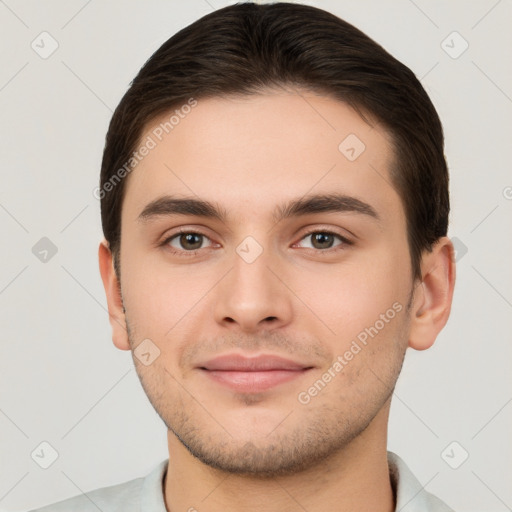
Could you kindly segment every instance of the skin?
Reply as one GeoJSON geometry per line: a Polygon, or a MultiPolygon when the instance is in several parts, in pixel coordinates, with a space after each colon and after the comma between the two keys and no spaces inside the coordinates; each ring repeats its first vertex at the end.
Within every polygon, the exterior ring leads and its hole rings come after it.
{"type": "MultiPolygon", "coordinates": [[[[422,350],[430,347],[449,317],[455,276],[452,243],[444,237],[421,259],[422,280],[413,282],[403,206],[388,177],[394,154],[386,131],[375,122],[371,127],[345,103],[309,92],[279,90],[244,97],[203,99],[130,173],[122,209],[121,286],[114,271],[108,243],[103,240],[99,248],[100,271],[105,288],[115,347],[132,351],[146,338],[159,348],[161,354],[147,367],[134,357],[135,366],[148,397],[167,426],[170,462],[163,487],[168,511],[245,511],[395,510],[386,457],[387,426],[391,397],[407,347],[422,350]],[[258,393],[238,393],[211,380],[196,367],[201,361],[230,352],[248,355],[275,354],[313,367],[293,380],[258,393]],[[272,214],[276,206],[309,194],[340,192],[373,206],[380,219],[356,212],[320,212],[274,222],[272,214]],[[204,199],[220,205],[229,217],[224,221],[189,215],[159,216],[143,223],[137,218],[146,205],[163,194],[204,199]],[[351,346],[352,341],[397,302],[402,308],[306,405],[298,400],[351,346]],[[337,148],[348,134],[355,134],[367,146],[357,159],[350,162],[337,148]],[[251,264],[244,260],[235,249],[250,235],[264,250],[251,264]],[[190,257],[190,247],[179,236],[160,246],[180,228],[205,234],[192,242],[201,248],[190,257]],[[349,245],[334,236],[321,246],[309,232],[339,234],[353,243],[349,245]]],[[[149,123],[143,141],[168,114],[149,123]]]]}

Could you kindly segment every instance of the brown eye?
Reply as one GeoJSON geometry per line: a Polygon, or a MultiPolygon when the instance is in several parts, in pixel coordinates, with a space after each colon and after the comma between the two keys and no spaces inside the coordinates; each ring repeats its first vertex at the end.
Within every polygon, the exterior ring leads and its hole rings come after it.
{"type": "Polygon", "coordinates": [[[306,234],[301,240],[311,239],[310,246],[305,247],[318,250],[324,250],[333,248],[337,247],[341,245],[350,245],[349,241],[340,235],[327,231],[316,231],[306,234]],[[336,239],[340,240],[336,243],[336,239]]]}
{"type": "Polygon", "coordinates": [[[177,251],[194,251],[203,248],[203,242],[208,238],[204,235],[199,233],[191,232],[181,232],[174,235],[167,239],[164,243],[170,246],[177,251]]]}
{"type": "Polygon", "coordinates": [[[313,233],[311,236],[312,244],[315,248],[320,249],[326,249],[332,247],[334,240],[334,235],[326,233],[320,232],[318,233],[313,233]]]}
{"type": "Polygon", "coordinates": [[[183,248],[193,250],[200,248],[202,244],[202,236],[194,233],[190,233],[188,234],[184,234],[180,235],[179,240],[180,243],[183,248]]]}

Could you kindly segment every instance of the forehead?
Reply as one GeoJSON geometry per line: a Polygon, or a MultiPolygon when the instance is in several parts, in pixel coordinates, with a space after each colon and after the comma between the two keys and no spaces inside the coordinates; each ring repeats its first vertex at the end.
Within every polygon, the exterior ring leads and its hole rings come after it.
{"type": "Polygon", "coordinates": [[[160,116],[147,125],[140,140],[139,148],[147,147],[128,179],[123,210],[133,221],[148,203],[164,195],[193,196],[223,205],[227,213],[235,211],[234,220],[261,218],[266,215],[275,216],[276,205],[295,198],[315,193],[341,193],[370,202],[385,210],[400,208],[400,201],[391,184],[389,174],[393,153],[388,135],[378,124],[369,125],[348,105],[335,99],[306,92],[286,92],[281,91],[240,97],[197,99],[160,116]]]}

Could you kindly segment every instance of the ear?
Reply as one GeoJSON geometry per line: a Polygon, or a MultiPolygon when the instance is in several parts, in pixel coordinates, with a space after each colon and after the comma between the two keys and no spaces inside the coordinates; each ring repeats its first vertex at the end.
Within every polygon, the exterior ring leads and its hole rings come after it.
{"type": "Polygon", "coordinates": [[[121,350],[130,350],[130,346],[126,326],[126,322],[119,281],[115,272],[113,264],[113,258],[107,241],[104,238],[99,245],[99,268],[105,291],[108,305],[109,319],[112,329],[112,337],[114,345],[121,350]]]}
{"type": "Polygon", "coordinates": [[[417,350],[423,350],[431,347],[439,333],[447,322],[451,309],[455,280],[455,253],[453,245],[449,238],[443,236],[434,245],[431,252],[424,252],[421,267],[422,278],[420,283],[416,286],[411,315],[411,328],[409,340],[409,346],[417,350]]]}

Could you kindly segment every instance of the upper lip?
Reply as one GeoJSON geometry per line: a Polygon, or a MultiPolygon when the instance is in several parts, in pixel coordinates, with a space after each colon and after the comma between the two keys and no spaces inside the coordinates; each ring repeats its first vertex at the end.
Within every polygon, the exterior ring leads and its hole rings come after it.
{"type": "Polygon", "coordinates": [[[250,357],[239,354],[225,354],[206,361],[197,367],[212,371],[243,371],[247,372],[254,371],[262,371],[281,370],[296,371],[310,368],[313,366],[300,363],[275,355],[261,355],[250,357]]]}

